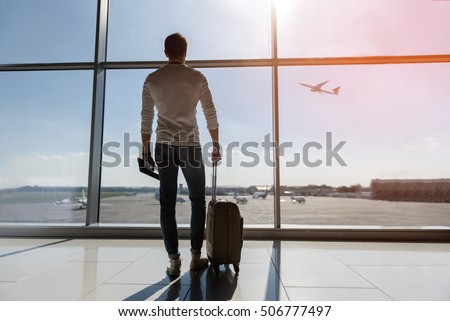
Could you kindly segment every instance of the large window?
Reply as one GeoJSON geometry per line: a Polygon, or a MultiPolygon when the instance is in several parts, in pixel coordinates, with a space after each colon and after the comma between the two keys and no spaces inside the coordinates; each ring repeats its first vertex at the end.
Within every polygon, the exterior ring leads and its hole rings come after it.
{"type": "MultiPolygon", "coordinates": [[[[273,187],[272,168],[268,160],[271,150],[269,143],[271,135],[271,68],[228,68],[226,69],[200,69],[208,79],[218,113],[223,159],[218,171],[219,196],[235,202],[239,201],[245,209],[246,224],[273,224],[273,198],[269,196],[263,203],[258,202],[251,196],[257,191],[270,193],[273,187]]],[[[102,176],[102,196],[100,204],[100,219],[102,223],[159,223],[158,182],[139,173],[136,160],[140,151],[140,118],[142,86],[146,76],[154,70],[122,70],[108,72],[106,98],[102,176]]],[[[187,186],[180,170],[179,179],[179,193],[177,207],[177,219],[180,224],[188,224],[190,219],[190,210],[187,186]]],[[[210,140],[203,114],[199,104],[197,114],[205,164],[208,189],[211,185],[211,167],[209,162],[208,145],[210,140]]]]}
{"type": "Polygon", "coordinates": [[[0,144],[2,148],[0,159],[0,222],[79,223],[85,221],[89,150],[90,116],[92,89],[92,78],[90,72],[79,72],[54,71],[50,72],[22,72],[0,73],[0,86],[1,90],[0,101],[0,144]]]}
{"type": "Polygon", "coordinates": [[[226,1],[204,0],[156,0],[152,1],[142,0],[111,0],[110,5],[110,16],[108,40],[108,61],[165,60],[164,51],[164,40],[167,35],[177,32],[183,33],[189,41],[189,59],[198,60],[260,58],[269,58],[271,54],[270,21],[270,0],[236,0],[226,1]]]}
{"type": "Polygon", "coordinates": [[[105,223],[159,223],[159,203],[154,197],[150,197],[150,193],[154,195],[159,185],[157,180],[151,179],[139,172],[136,158],[141,156],[141,148],[140,125],[141,98],[143,83],[147,75],[151,70],[114,70],[108,72],[107,76],[105,110],[105,120],[103,142],[103,152],[100,212],[100,222],[105,223]]]}
{"type": "MultiPolygon", "coordinates": [[[[447,105],[450,99],[445,80],[450,71],[450,64],[404,64],[400,65],[383,65],[307,67],[285,67],[280,69],[280,117],[281,141],[291,143],[292,147],[286,149],[281,168],[283,189],[282,204],[282,223],[287,224],[316,225],[406,227],[448,226],[450,222],[450,204],[438,201],[426,202],[417,195],[413,202],[406,197],[402,201],[375,200],[370,186],[374,179],[393,180],[413,184],[412,180],[422,179],[423,184],[427,181],[450,177],[450,170],[446,161],[450,156],[448,140],[450,133],[446,120],[450,115],[447,105]],[[330,79],[322,88],[325,92],[315,92],[300,83],[315,84],[330,79]],[[341,86],[339,95],[330,94],[333,88],[341,86]],[[295,196],[305,196],[305,203],[297,202],[295,196]]],[[[416,185],[417,194],[422,193],[419,180],[416,185]]]]}
{"type": "Polygon", "coordinates": [[[450,43],[446,40],[450,30],[450,4],[445,1],[403,0],[382,0],[372,1],[342,0],[338,1],[332,0],[278,0],[277,0],[279,40],[279,56],[288,58],[313,57],[411,55],[442,54],[448,54],[450,50],[450,43]]]}
{"type": "MultiPolygon", "coordinates": [[[[278,233],[297,234],[299,229],[369,229],[386,232],[395,229],[448,230],[450,225],[450,172],[447,164],[450,154],[448,121],[450,97],[447,86],[450,72],[450,19],[450,1],[400,0],[361,1],[353,0],[226,0],[1,0],[0,5],[0,189],[0,224],[53,224],[96,225],[92,230],[137,226],[156,230],[159,225],[158,182],[138,172],[136,159],[140,154],[140,119],[142,86],[146,76],[165,63],[164,40],[167,35],[180,31],[189,40],[187,63],[204,73],[208,79],[218,113],[223,159],[218,170],[218,196],[239,203],[248,233],[265,233],[267,227],[278,233]]],[[[177,219],[181,226],[188,227],[190,210],[187,186],[180,171],[177,219]]],[[[207,194],[210,194],[211,176],[207,148],[210,139],[200,105],[197,114],[206,167],[207,194]]]]}
{"type": "Polygon", "coordinates": [[[94,57],[96,5],[97,0],[41,0],[37,1],[31,0],[1,0],[0,5],[0,43],[1,49],[0,64],[25,63],[83,62],[93,61],[94,57]]]}

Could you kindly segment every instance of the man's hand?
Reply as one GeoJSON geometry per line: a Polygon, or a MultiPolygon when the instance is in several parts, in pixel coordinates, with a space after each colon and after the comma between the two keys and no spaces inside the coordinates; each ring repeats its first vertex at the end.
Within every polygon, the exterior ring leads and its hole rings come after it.
{"type": "Polygon", "coordinates": [[[142,157],[144,160],[144,165],[145,163],[145,162],[149,164],[152,170],[154,170],[156,165],[155,166],[155,162],[153,159],[151,155],[151,148],[150,150],[151,143],[150,145],[151,138],[151,134],[143,133],[141,134],[142,140],[143,149],[142,152],[142,157]]]}
{"type": "Polygon", "coordinates": [[[217,164],[222,158],[220,153],[219,134],[219,129],[217,128],[213,129],[211,129],[209,130],[211,137],[213,145],[213,148],[211,154],[211,159],[212,163],[217,164]]]}
{"type": "Polygon", "coordinates": [[[222,158],[220,152],[220,148],[218,146],[214,146],[211,153],[211,161],[214,163],[218,163],[222,158]]]}
{"type": "Polygon", "coordinates": [[[144,162],[148,163],[150,166],[152,170],[154,170],[156,166],[155,162],[152,157],[151,154],[152,153],[144,153],[143,156],[144,162]]]}

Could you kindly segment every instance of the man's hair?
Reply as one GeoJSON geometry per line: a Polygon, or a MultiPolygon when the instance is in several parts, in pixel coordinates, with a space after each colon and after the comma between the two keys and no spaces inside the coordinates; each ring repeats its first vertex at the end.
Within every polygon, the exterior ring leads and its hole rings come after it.
{"type": "Polygon", "coordinates": [[[180,57],[186,53],[188,44],[186,38],[182,35],[179,33],[175,33],[170,35],[165,39],[164,47],[165,45],[165,51],[168,56],[173,57],[180,57]]]}

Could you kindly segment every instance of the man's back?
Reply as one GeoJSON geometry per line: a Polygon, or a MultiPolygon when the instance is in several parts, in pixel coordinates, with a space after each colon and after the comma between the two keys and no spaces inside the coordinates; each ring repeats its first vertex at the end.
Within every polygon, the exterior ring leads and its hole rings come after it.
{"type": "Polygon", "coordinates": [[[158,112],[157,142],[170,142],[176,145],[199,145],[199,136],[196,118],[196,107],[200,99],[201,100],[208,126],[212,128],[217,127],[215,110],[209,90],[207,81],[202,73],[184,64],[178,63],[171,63],[162,67],[148,76],[144,84],[144,97],[143,116],[147,124],[153,119],[153,104],[155,105],[158,112]]]}

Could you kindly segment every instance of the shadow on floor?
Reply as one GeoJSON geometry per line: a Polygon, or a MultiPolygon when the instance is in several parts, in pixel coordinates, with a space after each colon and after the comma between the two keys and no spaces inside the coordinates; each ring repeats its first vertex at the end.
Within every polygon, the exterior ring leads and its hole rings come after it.
{"type": "Polygon", "coordinates": [[[231,300],[237,287],[238,276],[232,272],[228,265],[225,265],[225,270],[221,270],[217,276],[212,267],[195,272],[189,271],[177,278],[169,278],[166,276],[159,281],[135,293],[124,299],[124,301],[144,301],[148,299],[165,288],[165,291],[154,301],[171,301],[180,300],[203,301],[224,301],[231,300]],[[182,289],[188,287],[183,285],[181,279],[190,279],[190,286],[187,293],[183,293],[182,289]],[[170,282],[168,286],[166,282],[170,282]]]}
{"type": "MultiPolygon", "coordinates": [[[[159,301],[173,301],[177,300],[198,301],[227,301],[233,299],[234,294],[238,285],[238,276],[231,270],[229,265],[222,265],[218,276],[214,271],[213,267],[210,264],[209,268],[194,272],[189,271],[175,279],[166,276],[159,281],[151,285],[124,299],[124,301],[142,301],[147,300],[159,292],[164,291],[154,300],[159,301]]],[[[264,298],[264,300],[271,301],[277,301],[286,295],[281,296],[281,292],[284,290],[279,277],[281,262],[281,241],[274,241],[270,251],[271,261],[264,298]]]]}

